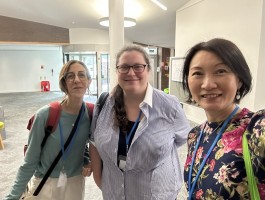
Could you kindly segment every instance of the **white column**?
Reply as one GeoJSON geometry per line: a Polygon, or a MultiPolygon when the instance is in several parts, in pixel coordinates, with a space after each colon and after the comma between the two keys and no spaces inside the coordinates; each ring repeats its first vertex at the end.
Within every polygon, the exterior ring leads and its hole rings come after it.
{"type": "MultiPolygon", "coordinates": [[[[253,90],[254,90],[253,94],[255,95],[254,100],[254,111],[257,111],[265,108],[265,100],[264,102],[265,97],[264,90],[264,86],[265,62],[265,56],[264,58],[265,52],[265,7],[265,2],[264,0],[263,5],[261,11],[262,12],[261,16],[261,32],[258,37],[260,37],[259,50],[258,56],[257,77],[254,76],[256,75],[252,75],[253,81],[253,90]]],[[[253,66],[249,66],[250,68],[253,66]]]]}
{"type": "Polygon", "coordinates": [[[124,45],[124,0],[109,0],[109,22],[110,20],[109,29],[109,37],[110,51],[109,49],[110,55],[110,91],[115,87],[117,83],[116,72],[116,60],[115,58],[117,53],[124,45]]]}

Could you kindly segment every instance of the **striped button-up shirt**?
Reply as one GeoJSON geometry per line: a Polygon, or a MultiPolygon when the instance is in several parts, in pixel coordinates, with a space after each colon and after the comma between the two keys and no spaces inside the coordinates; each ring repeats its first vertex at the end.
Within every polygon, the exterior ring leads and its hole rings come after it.
{"type": "Polygon", "coordinates": [[[153,199],[166,200],[171,200],[175,199],[182,184],[182,171],[180,167],[177,152],[177,148],[186,142],[187,135],[190,129],[190,127],[182,108],[176,97],[164,93],[148,85],[147,91],[144,99],[140,106],[144,116],[141,120],[139,125],[136,131],[127,155],[125,171],[121,171],[117,165],[117,158],[119,135],[119,128],[114,126],[113,120],[114,116],[113,108],[114,104],[114,98],[110,95],[105,104],[97,120],[95,129],[92,128],[91,140],[97,149],[103,162],[102,181],[102,191],[104,200],[149,200],[153,199]]]}

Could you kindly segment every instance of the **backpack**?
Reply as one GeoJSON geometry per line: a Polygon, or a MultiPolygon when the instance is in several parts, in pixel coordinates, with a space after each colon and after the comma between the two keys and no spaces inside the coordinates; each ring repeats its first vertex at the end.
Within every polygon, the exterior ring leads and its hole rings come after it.
{"type": "MultiPolygon", "coordinates": [[[[45,135],[41,144],[41,148],[43,148],[45,144],[47,139],[48,139],[49,135],[55,131],[57,127],[61,112],[61,106],[60,102],[53,102],[49,104],[49,112],[45,128],[45,135]]],[[[86,102],[86,106],[87,106],[89,113],[89,117],[91,123],[94,108],[94,104],[86,102]]],[[[27,128],[30,131],[34,120],[35,115],[34,115],[29,119],[28,123],[27,128]]],[[[28,145],[24,145],[24,155],[25,155],[28,145]]]]}

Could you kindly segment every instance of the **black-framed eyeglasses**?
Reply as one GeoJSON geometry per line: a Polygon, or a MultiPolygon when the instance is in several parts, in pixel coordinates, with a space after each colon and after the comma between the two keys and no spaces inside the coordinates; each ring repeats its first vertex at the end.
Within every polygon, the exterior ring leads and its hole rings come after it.
{"type": "Polygon", "coordinates": [[[134,65],[120,65],[116,67],[117,71],[122,74],[128,73],[130,69],[131,67],[135,73],[140,73],[144,71],[146,66],[148,66],[148,64],[136,64],[134,65]]]}
{"type": "Polygon", "coordinates": [[[76,74],[73,72],[69,72],[64,75],[64,79],[68,82],[73,82],[75,80],[76,76],[78,77],[80,81],[84,81],[87,80],[87,76],[85,71],[80,71],[76,74]]]}

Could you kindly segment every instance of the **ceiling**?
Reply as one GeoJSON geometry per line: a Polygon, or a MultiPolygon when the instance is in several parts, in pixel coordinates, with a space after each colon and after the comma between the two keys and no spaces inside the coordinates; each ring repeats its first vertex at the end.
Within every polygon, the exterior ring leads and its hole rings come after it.
{"type": "MultiPolygon", "coordinates": [[[[99,25],[99,19],[108,16],[108,0],[30,0],[1,0],[0,5],[0,15],[10,17],[37,22],[66,28],[88,28],[108,30],[108,28],[99,25]]],[[[125,8],[124,15],[128,17],[133,17],[137,20],[137,25],[129,28],[125,28],[125,37],[134,42],[155,46],[166,47],[175,47],[175,29],[176,11],[190,0],[159,0],[167,7],[167,11],[164,11],[150,0],[124,0],[125,7],[129,6],[129,9],[125,8]],[[136,6],[133,10],[133,6],[136,6]]]]}

